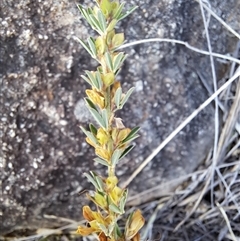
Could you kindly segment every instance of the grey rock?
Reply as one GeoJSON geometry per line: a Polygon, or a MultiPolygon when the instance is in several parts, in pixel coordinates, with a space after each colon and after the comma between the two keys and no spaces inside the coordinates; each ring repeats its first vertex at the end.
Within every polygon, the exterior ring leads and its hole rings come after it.
{"type": "MultiPolygon", "coordinates": [[[[82,39],[93,33],[80,15],[73,0],[56,1],[2,0],[0,14],[0,36],[1,120],[1,147],[2,209],[3,221],[0,225],[0,232],[5,234],[14,230],[24,228],[54,227],[61,225],[60,221],[48,220],[44,215],[52,215],[79,220],[81,216],[81,208],[86,201],[78,192],[91,187],[81,173],[94,169],[104,174],[104,168],[94,164],[92,160],[94,156],[93,150],[84,141],[84,137],[78,126],[85,125],[89,118],[79,101],[85,96],[85,90],[88,86],[80,76],[87,69],[96,69],[96,64],[79,44],[72,38],[76,35],[82,39]]],[[[118,116],[122,118],[126,126],[133,127],[137,125],[141,126],[141,137],[136,140],[136,147],[119,166],[120,181],[126,180],[141,162],[196,108],[207,98],[208,94],[196,72],[200,72],[211,87],[212,81],[209,57],[200,55],[182,46],[169,43],[150,43],[126,49],[129,56],[121,71],[120,77],[125,91],[132,86],[136,86],[137,90],[118,116]]],[[[126,2],[127,7],[138,4],[139,8],[119,25],[119,31],[125,31],[126,40],[130,41],[153,37],[172,38],[186,41],[190,44],[201,49],[207,49],[203,25],[199,6],[196,2],[188,0],[150,1],[135,0],[126,2]]],[[[210,105],[181,132],[134,180],[130,186],[130,193],[134,194],[176,177],[192,172],[201,162],[211,147],[214,133],[214,108],[210,105]]],[[[237,43],[237,39],[215,20],[211,18],[209,29],[214,52],[232,54],[237,43]]],[[[238,32],[240,32],[240,12],[239,1],[235,0],[224,1],[212,0],[211,4],[216,13],[220,16],[238,32]]],[[[215,61],[218,80],[228,77],[229,63],[215,61]]]]}

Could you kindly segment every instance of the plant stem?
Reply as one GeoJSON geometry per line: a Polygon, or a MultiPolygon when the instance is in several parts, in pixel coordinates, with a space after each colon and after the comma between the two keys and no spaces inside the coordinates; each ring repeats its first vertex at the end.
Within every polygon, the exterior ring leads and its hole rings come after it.
{"type": "MultiPolygon", "coordinates": [[[[112,128],[112,120],[111,122],[112,117],[112,113],[111,109],[112,111],[111,104],[111,87],[109,87],[111,86],[107,87],[106,92],[106,99],[107,103],[106,107],[108,115],[108,122],[109,126],[107,131],[109,132],[112,128]]],[[[115,176],[115,167],[116,166],[112,165],[108,168],[108,176],[110,177],[115,176]]],[[[113,145],[111,142],[110,147],[112,149],[113,149],[113,145]]]]}
{"type": "Polygon", "coordinates": [[[108,176],[111,177],[115,176],[115,166],[111,165],[108,169],[108,176]]]}

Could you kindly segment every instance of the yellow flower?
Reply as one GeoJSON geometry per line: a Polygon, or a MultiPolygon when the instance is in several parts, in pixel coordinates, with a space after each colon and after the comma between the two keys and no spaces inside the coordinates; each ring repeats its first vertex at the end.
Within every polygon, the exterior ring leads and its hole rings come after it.
{"type": "Polygon", "coordinates": [[[131,129],[127,128],[123,128],[125,129],[121,129],[119,132],[118,136],[118,140],[120,141],[124,140],[131,131],[131,129]]]}
{"type": "Polygon", "coordinates": [[[100,156],[99,157],[104,159],[105,160],[109,162],[111,157],[111,155],[110,151],[107,150],[101,147],[96,147],[95,150],[96,155],[100,156]]]}
{"type": "Polygon", "coordinates": [[[101,93],[95,90],[91,90],[87,89],[86,92],[87,95],[92,102],[97,105],[102,109],[104,108],[105,104],[105,100],[101,93]]]}
{"type": "Polygon", "coordinates": [[[126,240],[130,240],[134,238],[135,237],[135,238],[135,240],[139,240],[137,236],[136,238],[135,236],[137,235],[139,230],[143,227],[145,221],[142,215],[140,210],[138,209],[131,215],[130,216],[127,221],[125,229],[125,236],[126,240]]]}
{"type": "Polygon", "coordinates": [[[122,189],[116,186],[109,192],[109,196],[115,205],[118,205],[120,199],[123,191],[122,189]]]}
{"type": "Polygon", "coordinates": [[[129,128],[124,128],[120,130],[121,129],[113,128],[112,133],[112,138],[113,140],[115,145],[118,146],[121,141],[124,140],[131,131],[129,128]]]}
{"type": "Polygon", "coordinates": [[[96,135],[98,142],[102,145],[106,144],[106,142],[107,144],[109,140],[109,136],[107,132],[106,131],[105,132],[103,128],[99,128],[97,132],[97,135],[96,135]]]}
{"type": "Polygon", "coordinates": [[[100,5],[100,9],[101,9],[106,19],[108,18],[112,11],[112,6],[110,0],[100,0],[102,1],[98,1],[100,5]]]}
{"type": "Polygon", "coordinates": [[[102,76],[102,80],[105,85],[105,87],[108,87],[114,83],[114,79],[115,79],[114,73],[110,72],[108,73],[107,73],[103,75],[102,76]]]}
{"type": "Polygon", "coordinates": [[[83,236],[87,236],[93,233],[94,231],[95,233],[95,229],[91,227],[79,226],[76,232],[78,234],[82,235],[83,236]]]}
{"type": "Polygon", "coordinates": [[[107,228],[110,223],[111,219],[108,217],[104,218],[100,212],[98,212],[92,211],[90,207],[88,206],[84,206],[83,209],[83,214],[84,218],[88,221],[88,225],[91,227],[80,226],[78,227],[77,232],[79,234],[83,236],[88,236],[89,234],[96,233],[100,233],[100,234],[104,231],[102,230],[101,229],[100,224],[104,226],[107,230],[107,228]]]}
{"type": "MultiPolygon", "coordinates": [[[[96,206],[98,206],[102,208],[102,209],[106,209],[107,207],[107,202],[103,196],[98,193],[95,193],[94,197],[89,195],[90,194],[86,194],[87,198],[96,204],[96,206]]],[[[95,215],[97,214],[93,213],[91,213],[95,215]]],[[[96,218],[94,215],[94,219],[96,218]]]]}
{"type": "Polygon", "coordinates": [[[112,191],[115,186],[117,185],[118,181],[117,177],[115,176],[110,176],[112,177],[108,177],[105,182],[106,183],[106,187],[107,191],[112,191]]]}
{"type": "Polygon", "coordinates": [[[83,215],[86,220],[90,222],[90,221],[94,220],[94,217],[93,212],[89,206],[84,206],[83,209],[83,215]]]}
{"type": "Polygon", "coordinates": [[[105,198],[101,194],[97,193],[95,193],[94,197],[96,204],[100,207],[104,209],[107,207],[107,202],[105,198]]]}
{"type": "Polygon", "coordinates": [[[100,36],[96,39],[95,44],[95,46],[98,54],[104,54],[106,46],[105,42],[104,37],[100,36]]]}

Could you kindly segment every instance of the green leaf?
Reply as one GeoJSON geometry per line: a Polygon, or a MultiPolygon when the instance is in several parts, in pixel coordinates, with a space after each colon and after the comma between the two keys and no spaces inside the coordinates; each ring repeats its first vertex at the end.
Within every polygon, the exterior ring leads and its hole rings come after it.
{"type": "Polygon", "coordinates": [[[127,147],[123,152],[119,159],[120,160],[128,154],[134,147],[134,145],[130,145],[132,146],[127,147]]]}
{"type": "Polygon", "coordinates": [[[89,14],[89,17],[93,27],[95,27],[95,31],[96,29],[100,34],[104,34],[104,33],[103,29],[102,29],[100,24],[98,20],[97,20],[93,14],[89,14]]]}
{"type": "Polygon", "coordinates": [[[90,80],[91,80],[92,84],[95,88],[99,90],[100,88],[99,84],[97,79],[92,72],[88,71],[85,71],[85,72],[90,80]]]}
{"type": "Polygon", "coordinates": [[[91,17],[90,19],[90,15],[93,15],[93,12],[91,8],[88,8],[84,11],[86,12],[85,16],[86,14],[86,19],[87,21],[93,29],[97,30],[95,26],[92,22],[91,17]]]}
{"type": "Polygon", "coordinates": [[[102,28],[103,32],[105,32],[107,27],[106,22],[106,20],[102,12],[101,11],[100,9],[97,13],[98,17],[99,24],[101,25],[101,30],[102,28]]]}
{"type": "Polygon", "coordinates": [[[99,188],[100,193],[101,192],[104,192],[104,187],[102,179],[98,176],[95,176],[95,179],[98,184],[99,188]]]}
{"type": "Polygon", "coordinates": [[[93,135],[97,135],[97,129],[94,125],[90,123],[89,126],[89,128],[91,132],[93,135]]]}
{"type": "Polygon", "coordinates": [[[94,14],[92,9],[91,8],[87,8],[86,10],[86,14],[89,15],[93,14],[92,15],[94,14]]]}
{"type": "Polygon", "coordinates": [[[99,190],[99,188],[98,184],[94,178],[90,175],[88,173],[84,173],[84,174],[87,178],[94,186],[96,189],[97,190],[99,190]]]}
{"type": "Polygon", "coordinates": [[[115,73],[121,66],[125,60],[127,56],[128,55],[126,55],[122,52],[120,52],[116,57],[115,55],[113,62],[113,67],[115,73]]]}
{"type": "Polygon", "coordinates": [[[120,214],[122,214],[121,210],[113,203],[112,202],[109,206],[109,209],[114,212],[120,214]]]}
{"type": "Polygon", "coordinates": [[[129,227],[130,223],[132,220],[132,219],[134,212],[130,213],[127,219],[125,226],[125,228],[129,227]]]}
{"type": "Polygon", "coordinates": [[[102,224],[97,222],[97,224],[101,230],[105,235],[105,236],[109,236],[108,229],[102,224]]]}
{"type": "Polygon", "coordinates": [[[107,53],[106,51],[105,56],[105,60],[108,67],[112,72],[113,70],[113,65],[112,61],[111,56],[108,51],[107,53]]]}
{"type": "Polygon", "coordinates": [[[86,76],[82,75],[80,76],[88,83],[92,86],[93,84],[92,83],[86,76]]]}
{"type": "Polygon", "coordinates": [[[122,109],[124,105],[127,101],[132,93],[134,91],[135,87],[133,87],[129,89],[125,95],[121,102],[121,104],[120,108],[122,109]]]}
{"type": "Polygon", "coordinates": [[[118,19],[122,12],[123,6],[124,8],[124,3],[121,3],[118,8],[115,12],[113,16],[114,19],[118,19]]]}
{"type": "Polygon", "coordinates": [[[89,173],[84,173],[84,174],[89,180],[90,181],[91,181],[97,190],[101,193],[104,191],[103,188],[104,186],[102,180],[95,172],[91,171],[90,172],[91,175],[87,174],[89,173]]]}
{"type": "Polygon", "coordinates": [[[124,210],[127,199],[128,193],[128,189],[125,189],[123,193],[119,203],[119,207],[122,213],[126,212],[124,210]]]}
{"type": "Polygon", "coordinates": [[[102,88],[102,83],[103,85],[100,73],[97,71],[96,70],[96,74],[95,78],[97,82],[98,87],[99,85],[99,90],[103,89],[102,88]]]}
{"type": "Polygon", "coordinates": [[[86,10],[79,4],[77,4],[77,6],[83,17],[86,19],[86,10]]]}
{"type": "Polygon", "coordinates": [[[87,46],[85,42],[79,38],[76,38],[80,43],[87,51],[91,56],[92,58],[96,58],[94,56],[94,53],[92,53],[91,49],[87,46]]]}
{"type": "Polygon", "coordinates": [[[115,76],[115,77],[119,74],[120,70],[119,68],[118,70],[114,72],[115,76]]]}
{"type": "Polygon", "coordinates": [[[111,160],[112,165],[116,166],[122,153],[122,150],[118,149],[116,149],[113,153],[111,160]]]}
{"type": "Polygon", "coordinates": [[[90,108],[91,108],[95,109],[97,112],[97,109],[93,102],[88,98],[86,98],[88,97],[84,98],[85,101],[87,105],[88,110],[90,108]]]}
{"type": "Polygon", "coordinates": [[[97,56],[96,47],[95,46],[95,42],[93,38],[91,37],[89,37],[88,40],[88,44],[90,48],[92,53],[94,56],[95,59],[97,56]]]}
{"type": "Polygon", "coordinates": [[[87,70],[85,72],[88,77],[91,81],[93,83],[95,79],[95,78],[92,72],[91,72],[87,70]]]}
{"type": "Polygon", "coordinates": [[[136,136],[137,133],[140,129],[140,127],[137,127],[133,128],[124,140],[123,139],[121,143],[123,144],[132,140],[133,140],[133,137],[135,139],[137,135],[136,136]]]}
{"type": "MultiPolygon", "coordinates": [[[[108,225],[108,233],[111,234],[112,234],[112,233],[114,230],[116,223],[114,222],[109,224],[108,225]]],[[[116,238],[115,240],[117,240],[116,238]]]]}
{"type": "Polygon", "coordinates": [[[97,140],[94,135],[90,132],[86,130],[86,129],[81,126],[80,127],[81,129],[90,140],[95,144],[97,144],[97,140]]]}
{"type": "Polygon", "coordinates": [[[103,74],[102,66],[98,66],[97,69],[97,71],[101,74],[103,74]]]}
{"type": "Polygon", "coordinates": [[[122,14],[116,19],[119,21],[125,18],[138,8],[138,6],[133,6],[135,7],[130,8],[128,11],[123,14],[122,14]]]}
{"type": "Polygon", "coordinates": [[[115,238],[117,241],[118,237],[122,237],[122,233],[118,225],[116,223],[114,232],[116,237],[115,238]]]}
{"type": "Polygon", "coordinates": [[[103,34],[104,33],[101,25],[94,15],[93,12],[91,8],[84,9],[81,5],[77,5],[83,17],[84,17],[94,30],[96,30],[99,34],[103,34]]]}
{"type": "Polygon", "coordinates": [[[141,135],[136,135],[134,136],[127,141],[128,142],[130,142],[139,137],[141,135]]]}
{"type": "Polygon", "coordinates": [[[103,109],[102,112],[102,118],[105,124],[106,128],[104,129],[108,129],[108,113],[106,109],[103,109]]]}
{"type": "Polygon", "coordinates": [[[112,19],[112,20],[109,24],[106,30],[108,32],[109,32],[114,29],[117,23],[117,20],[116,19],[112,19]]]}
{"type": "Polygon", "coordinates": [[[120,87],[116,90],[114,98],[115,104],[117,107],[117,109],[120,109],[120,104],[122,96],[122,88],[120,87]]]}
{"type": "Polygon", "coordinates": [[[111,165],[106,161],[98,157],[97,157],[93,159],[94,161],[108,167],[111,165]]]}
{"type": "Polygon", "coordinates": [[[101,127],[105,129],[107,128],[105,124],[106,124],[101,115],[94,109],[90,107],[88,108],[90,112],[94,118],[101,127]]]}

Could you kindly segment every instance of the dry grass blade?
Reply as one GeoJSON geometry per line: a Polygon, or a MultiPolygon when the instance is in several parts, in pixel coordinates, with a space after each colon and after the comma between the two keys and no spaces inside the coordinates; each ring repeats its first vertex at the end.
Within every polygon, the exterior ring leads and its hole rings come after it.
{"type": "MultiPolygon", "coordinates": [[[[204,3],[203,6],[216,20],[217,20],[230,32],[240,40],[240,35],[234,30],[226,23],[216,14],[207,6],[204,3]]],[[[196,0],[198,3],[202,0],[196,0]]]]}
{"type": "MultiPolygon", "coordinates": [[[[68,229],[76,231],[76,230],[79,225],[84,223],[84,221],[77,222],[73,220],[68,219],[59,217],[63,221],[67,221],[71,223],[56,229],[53,229],[41,228],[36,231],[37,234],[24,237],[20,238],[16,238],[10,240],[13,241],[23,241],[34,240],[42,238],[45,238],[51,235],[57,235],[62,234],[62,231],[68,229]]],[[[51,216],[51,218],[55,218],[55,216],[51,216]]]]}
{"type": "MultiPolygon", "coordinates": [[[[221,173],[217,167],[216,169],[217,173],[221,180],[221,181],[223,184],[226,190],[225,193],[225,202],[222,203],[226,204],[224,203],[228,204],[229,202],[231,200],[235,205],[236,209],[239,213],[240,216],[240,208],[235,197],[234,196],[231,191],[231,185],[236,182],[237,175],[231,175],[232,176],[233,176],[231,183],[228,185],[225,179],[226,179],[221,173]],[[227,199],[231,199],[230,200],[229,200],[227,199]]],[[[237,174],[237,172],[235,173],[237,174]]]]}
{"type": "MultiPolygon", "coordinates": [[[[233,57],[238,58],[238,54],[240,49],[240,40],[239,40],[236,47],[234,52],[233,53],[233,57]]],[[[234,72],[236,67],[236,63],[234,62],[232,62],[230,70],[230,72],[229,76],[232,76],[234,72]]],[[[231,86],[230,86],[224,91],[223,91],[222,95],[224,95],[228,97],[230,94],[230,90],[231,86]],[[225,92],[227,93],[224,93],[225,92]]],[[[228,98],[225,98],[224,105],[226,108],[228,103],[228,98]]],[[[224,122],[226,119],[226,112],[223,118],[224,122]]]]}
{"type": "Polygon", "coordinates": [[[229,230],[231,237],[233,241],[240,241],[238,240],[237,239],[233,232],[228,218],[224,210],[220,205],[218,202],[217,205],[223,216],[225,220],[229,230]]]}
{"type": "Polygon", "coordinates": [[[235,143],[237,144],[233,146],[229,151],[224,159],[224,161],[234,154],[235,152],[238,153],[236,152],[240,153],[239,149],[240,145],[240,138],[237,143],[235,143]]]}
{"type": "MultiPolygon", "coordinates": [[[[215,168],[217,164],[217,151],[219,132],[219,114],[218,101],[218,97],[216,97],[215,100],[215,123],[214,128],[215,126],[214,137],[213,157],[212,165],[211,180],[211,203],[213,207],[213,184],[214,180],[215,168]]],[[[199,3],[203,20],[206,36],[208,48],[210,55],[210,60],[212,73],[213,81],[214,92],[216,92],[217,88],[217,82],[215,68],[214,62],[213,58],[212,53],[211,41],[210,40],[208,28],[204,12],[202,0],[199,0],[199,3]]]]}
{"type": "MultiPolygon", "coordinates": [[[[231,234],[227,234],[226,237],[227,238],[230,240],[234,241],[232,238],[231,234]]],[[[239,241],[240,241],[240,236],[236,237],[238,236],[235,236],[236,240],[239,241]]]]}
{"type": "Polygon", "coordinates": [[[218,159],[221,160],[225,156],[227,149],[230,137],[235,126],[237,121],[237,119],[240,113],[240,77],[239,80],[237,84],[236,93],[236,95],[233,103],[230,110],[224,126],[219,140],[218,151],[218,159]]]}
{"type": "MultiPolygon", "coordinates": [[[[210,86],[209,86],[205,78],[204,78],[202,73],[197,70],[196,71],[202,83],[208,92],[209,95],[212,95],[214,91],[213,92],[210,86]]],[[[217,101],[219,107],[224,113],[226,112],[226,108],[225,107],[219,100],[218,98],[217,101]]]]}
{"type": "Polygon", "coordinates": [[[171,141],[184,127],[188,124],[207,106],[214,100],[216,96],[217,96],[233,82],[234,80],[240,76],[240,67],[239,67],[233,76],[225,83],[212,95],[203,103],[186,118],[170,135],[148,156],[136,170],[127,180],[123,185],[125,187],[129,185],[132,181],[146,166],[149,162],[151,162],[154,157],[171,141]]]}
{"type": "Polygon", "coordinates": [[[147,240],[152,240],[152,229],[155,221],[157,217],[157,215],[159,211],[160,210],[164,207],[166,202],[169,201],[169,197],[165,197],[165,198],[160,199],[158,205],[155,209],[154,211],[148,220],[147,224],[144,230],[142,235],[142,239],[145,240],[146,240],[148,236],[149,239],[147,240]]]}
{"type": "Polygon", "coordinates": [[[45,213],[44,218],[49,219],[54,219],[60,221],[62,221],[68,223],[72,223],[77,225],[79,223],[74,220],[68,218],[60,217],[53,215],[46,215],[45,213]]]}

